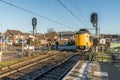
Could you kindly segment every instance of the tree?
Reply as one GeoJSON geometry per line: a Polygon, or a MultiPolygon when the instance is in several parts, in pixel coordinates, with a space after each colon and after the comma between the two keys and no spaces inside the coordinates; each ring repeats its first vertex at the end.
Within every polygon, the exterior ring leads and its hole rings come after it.
{"type": "Polygon", "coordinates": [[[51,28],[47,30],[46,36],[49,41],[54,41],[55,36],[57,36],[57,34],[54,29],[55,28],[51,28]]]}
{"type": "Polygon", "coordinates": [[[55,32],[55,29],[53,28],[49,28],[47,31],[47,33],[55,32]]]}
{"type": "Polygon", "coordinates": [[[55,45],[55,36],[57,36],[57,34],[54,29],[55,28],[50,28],[49,30],[48,28],[46,35],[48,42],[48,46],[51,51],[51,47],[54,43],[55,45]]]}

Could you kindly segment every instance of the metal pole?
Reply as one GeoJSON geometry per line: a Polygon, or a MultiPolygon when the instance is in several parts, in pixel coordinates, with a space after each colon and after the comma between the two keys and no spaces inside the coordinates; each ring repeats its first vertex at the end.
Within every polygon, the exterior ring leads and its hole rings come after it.
{"type": "Polygon", "coordinates": [[[6,37],[6,52],[7,50],[7,45],[8,37],[6,37]]]}
{"type": "Polygon", "coordinates": [[[24,39],[22,37],[22,57],[23,59],[24,49],[24,40],[23,42],[24,39]]]}
{"type": "MultiPolygon", "coordinates": [[[[0,52],[0,63],[2,60],[2,28],[1,31],[1,36],[0,34],[1,38],[1,44],[0,49],[1,47],[0,52]]],[[[1,25],[1,24],[0,23],[0,25],[1,25]]]]}
{"type": "MultiPolygon", "coordinates": [[[[97,41],[98,41],[98,25],[96,21],[95,25],[96,29],[96,35],[97,41]]],[[[95,59],[98,52],[98,42],[97,43],[97,45],[95,47],[95,59]]]]}
{"type": "Polygon", "coordinates": [[[94,25],[96,29],[96,37],[98,40],[98,27],[96,22],[94,25]]]}
{"type": "MultiPolygon", "coordinates": [[[[1,47],[0,51],[1,49],[0,54],[1,56],[2,54],[2,47],[3,43],[2,38],[2,27],[1,29],[1,36],[0,34],[1,40],[1,44],[0,49],[1,47]]],[[[1,24],[0,23],[0,25],[1,25],[1,24]]]]}
{"type": "Polygon", "coordinates": [[[0,55],[0,62],[2,62],[2,55],[0,55]]]}
{"type": "Polygon", "coordinates": [[[98,37],[98,25],[99,24],[95,23],[93,25],[96,29],[96,37],[98,37]]]}
{"type": "Polygon", "coordinates": [[[98,38],[98,27],[96,25],[96,35],[98,38]]]}
{"type": "Polygon", "coordinates": [[[103,61],[103,43],[102,45],[102,63],[103,61]]]}
{"type": "Polygon", "coordinates": [[[23,49],[23,40],[22,43],[22,54],[24,50],[23,49]]]}
{"type": "Polygon", "coordinates": [[[33,25],[33,50],[32,55],[34,55],[34,44],[35,38],[34,40],[35,36],[34,38],[35,34],[35,25],[33,25]]]}
{"type": "Polygon", "coordinates": [[[33,26],[33,36],[34,38],[34,34],[35,31],[34,27],[36,26],[33,26]]]}
{"type": "MultiPolygon", "coordinates": [[[[33,41],[34,43],[34,40],[35,28],[36,25],[34,23],[33,28],[33,41]]],[[[33,48],[34,48],[34,44],[33,43],[33,48]]],[[[34,49],[32,50],[34,51],[34,49]]],[[[30,47],[30,46],[29,45],[29,47],[30,47]]],[[[35,52],[33,52],[33,53],[34,53],[35,52]]]]}

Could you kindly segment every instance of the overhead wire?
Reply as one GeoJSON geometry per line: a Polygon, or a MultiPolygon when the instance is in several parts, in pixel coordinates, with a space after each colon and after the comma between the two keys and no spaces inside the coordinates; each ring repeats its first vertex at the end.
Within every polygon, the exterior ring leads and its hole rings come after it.
{"type": "Polygon", "coordinates": [[[41,6],[48,9],[51,14],[52,13],[54,16],[58,16],[54,13],[54,10],[52,8],[49,7],[49,8],[47,4],[45,4],[43,1],[37,0],[36,4],[40,7],[41,7],[41,6]],[[42,3],[40,4],[40,3],[42,3]],[[43,4],[41,5],[41,4],[43,4]],[[43,5],[43,6],[42,5],[43,5]]]}
{"type": "Polygon", "coordinates": [[[34,15],[38,16],[47,20],[51,22],[53,22],[66,27],[71,28],[75,30],[76,29],[72,27],[59,22],[52,19],[46,17],[33,12],[29,10],[23,8],[15,5],[11,3],[7,2],[3,0],[0,0],[0,2],[2,2],[9,5],[19,9],[28,13],[30,13],[34,15]]]}
{"type": "MultiPolygon", "coordinates": [[[[52,9],[54,8],[48,7],[48,4],[41,0],[37,0],[38,7],[40,5],[41,6],[42,4],[43,7],[48,9],[51,13],[52,14],[57,18],[59,17],[59,19],[62,17],[58,16],[57,15],[57,14],[55,10],[52,9]]],[[[73,26],[73,25],[72,24],[72,26],[73,26]]],[[[76,28],[76,27],[75,26],[75,28],[76,28]]]]}
{"type": "Polygon", "coordinates": [[[35,0],[32,2],[34,3],[39,6],[39,7],[44,9],[45,8],[41,5],[35,0]]]}
{"type": "MultiPolygon", "coordinates": [[[[73,8],[74,13],[77,15],[78,15],[78,17],[81,17],[79,12],[76,6],[73,2],[75,2],[73,0],[69,0],[72,6],[71,10],[73,8]],[[77,14],[77,13],[78,13],[79,14],[77,14]]],[[[78,27],[79,28],[80,28],[79,24],[78,27]]],[[[82,27],[82,26],[81,25],[81,27],[82,27]]],[[[84,27],[84,26],[83,25],[83,27],[84,27]]]]}
{"type": "Polygon", "coordinates": [[[84,22],[85,22],[84,18],[85,20],[86,18],[83,12],[78,5],[76,1],[77,0],[75,0],[73,1],[78,10],[79,15],[83,14],[83,18],[84,17],[83,19],[82,16],[80,16],[84,22]]]}
{"type": "Polygon", "coordinates": [[[79,18],[68,8],[66,8],[68,7],[59,0],[57,0],[69,13],[71,13],[72,17],[73,16],[79,21],[86,27],[88,26],[79,18]]]}
{"type": "MultiPolygon", "coordinates": [[[[77,1],[73,1],[74,5],[75,3],[76,9],[78,9],[79,16],[82,12],[77,3],[75,2],[77,1]]],[[[71,1],[72,1],[73,0],[71,0],[71,1]]]]}
{"type": "MultiPolygon", "coordinates": [[[[59,16],[61,16],[62,15],[57,16],[57,12],[52,8],[47,6],[49,5],[43,1],[45,0],[41,1],[43,0],[36,0],[43,5],[48,9],[49,9],[52,14],[57,18],[59,17],[59,19],[63,18],[59,16]]],[[[72,24],[71,26],[73,26],[72,24]]],[[[75,28],[76,28],[76,27],[75,26],[75,28]]]]}
{"type": "Polygon", "coordinates": [[[75,11],[80,15],[78,10],[76,6],[75,5],[72,0],[70,0],[71,3],[75,11]]]}

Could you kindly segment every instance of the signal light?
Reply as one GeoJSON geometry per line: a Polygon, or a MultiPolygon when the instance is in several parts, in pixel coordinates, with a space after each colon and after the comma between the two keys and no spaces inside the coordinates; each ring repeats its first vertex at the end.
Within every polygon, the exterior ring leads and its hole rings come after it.
{"type": "Polygon", "coordinates": [[[33,18],[32,21],[32,22],[33,27],[34,29],[37,24],[37,19],[35,18],[33,18]]]}
{"type": "Polygon", "coordinates": [[[96,24],[98,19],[97,14],[98,13],[92,13],[91,16],[91,23],[96,24]]]}

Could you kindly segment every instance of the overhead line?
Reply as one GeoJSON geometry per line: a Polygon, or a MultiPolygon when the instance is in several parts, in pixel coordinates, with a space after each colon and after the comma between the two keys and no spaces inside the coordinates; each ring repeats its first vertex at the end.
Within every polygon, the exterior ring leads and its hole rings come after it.
{"type": "MultiPolygon", "coordinates": [[[[74,2],[76,6],[77,7],[78,7],[79,14],[82,13],[83,15],[83,17],[81,15],[82,19],[84,17],[86,20],[86,18],[84,14],[80,8],[79,7],[76,1],[76,0],[74,2]]],[[[83,21],[85,22],[84,18],[83,21]]]]}
{"type": "Polygon", "coordinates": [[[81,14],[82,12],[80,8],[79,10],[79,7],[76,2],[77,1],[73,0],[75,1],[71,0],[70,1],[73,6],[73,7],[78,14],[81,19],[84,23],[85,24],[86,24],[84,19],[81,14]]]}
{"type": "Polygon", "coordinates": [[[57,15],[52,11],[54,10],[49,7],[43,2],[39,0],[36,1],[38,2],[35,2],[39,5],[37,6],[42,6],[38,3],[40,2],[44,7],[45,9],[45,7],[55,16],[57,15]]]}
{"type": "Polygon", "coordinates": [[[76,6],[74,4],[72,0],[70,0],[71,4],[72,4],[74,9],[75,9],[78,14],[79,14],[79,11],[78,11],[76,6]]]}
{"type": "Polygon", "coordinates": [[[52,22],[56,23],[60,25],[74,29],[76,29],[72,27],[59,22],[46,17],[40,15],[29,10],[23,8],[15,5],[11,3],[7,2],[3,0],[0,0],[2,2],[9,5],[17,8],[21,10],[32,14],[40,17],[52,22]]]}
{"type": "Polygon", "coordinates": [[[85,23],[79,18],[69,9],[59,0],[57,0],[70,14],[71,12],[72,17],[73,16],[79,21],[86,27],[87,27],[85,23]]]}

